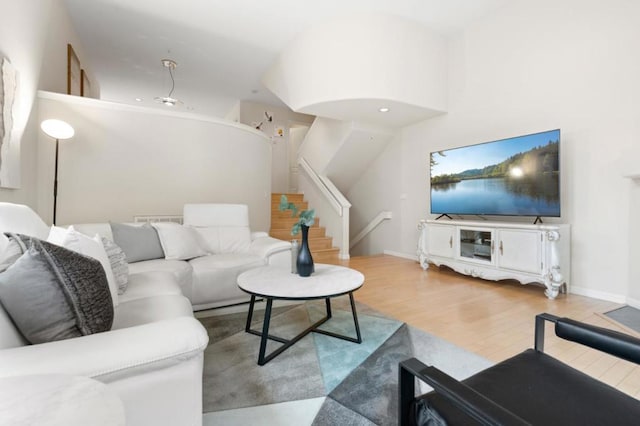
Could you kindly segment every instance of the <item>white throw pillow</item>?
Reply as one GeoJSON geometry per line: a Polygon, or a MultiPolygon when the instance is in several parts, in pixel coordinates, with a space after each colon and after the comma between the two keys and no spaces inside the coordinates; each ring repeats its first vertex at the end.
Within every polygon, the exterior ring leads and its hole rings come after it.
{"type": "Polygon", "coordinates": [[[68,229],[52,225],[47,238],[47,242],[60,246],[64,246],[64,241],[68,233],[68,229]]]}
{"type": "Polygon", "coordinates": [[[207,255],[207,251],[201,247],[195,232],[192,228],[184,226],[180,224],[169,222],[152,223],[158,234],[166,259],[173,260],[186,260],[207,255]]]}
{"type": "Polygon", "coordinates": [[[67,229],[53,226],[51,229],[47,241],[51,243],[59,245],[71,250],[98,260],[101,264],[105,272],[114,307],[118,306],[118,285],[112,270],[110,262],[105,250],[100,236],[96,234],[95,238],[91,238],[77,231],[71,226],[67,229]]]}

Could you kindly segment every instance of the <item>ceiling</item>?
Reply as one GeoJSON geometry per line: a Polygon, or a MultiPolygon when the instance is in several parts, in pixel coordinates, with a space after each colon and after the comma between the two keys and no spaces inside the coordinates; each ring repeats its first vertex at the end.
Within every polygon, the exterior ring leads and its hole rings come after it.
{"type": "Polygon", "coordinates": [[[286,45],[309,26],[335,17],[365,12],[387,13],[420,22],[436,33],[447,36],[460,31],[471,22],[506,4],[506,0],[227,0],[65,0],[71,19],[101,90],[101,99],[125,103],[164,107],[153,100],[167,95],[172,85],[168,71],[160,60],[167,57],[176,61],[174,97],[184,102],[181,109],[208,115],[225,116],[239,99],[282,106],[282,102],[261,85],[260,79],[286,45]]]}

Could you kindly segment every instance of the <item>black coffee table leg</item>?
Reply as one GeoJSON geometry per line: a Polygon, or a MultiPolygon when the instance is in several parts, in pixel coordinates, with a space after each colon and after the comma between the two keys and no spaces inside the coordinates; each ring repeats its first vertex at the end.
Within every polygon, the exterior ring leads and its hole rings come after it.
{"type": "Polygon", "coordinates": [[[268,361],[265,360],[265,356],[267,341],[269,337],[269,329],[270,321],[272,306],[273,299],[269,298],[268,297],[267,301],[264,320],[263,323],[263,328],[261,337],[259,357],[258,361],[258,365],[263,365],[268,361]]]}
{"type": "Polygon", "coordinates": [[[326,306],[326,316],[329,318],[333,317],[332,316],[332,312],[330,298],[326,298],[325,300],[326,306]]]}
{"type": "Polygon", "coordinates": [[[357,338],[356,342],[361,343],[362,341],[360,329],[356,310],[355,301],[353,295],[353,293],[349,293],[350,302],[356,331],[357,338]]]}
{"type": "Polygon", "coordinates": [[[311,332],[314,332],[355,343],[361,343],[362,341],[353,294],[352,291],[349,295],[356,334],[357,338],[342,335],[328,331],[322,330],[317,328],[332,317],[332,312],[330,298],[325,299],[326,312],[325,316],[291,339],[286,339],[276,336],[270,335],[269,330],[272,311],[273,298],[266,298],[266,306],[263,324],[262,333],[258,332],[250,328],[253,314],[255,296],[252,296],[245,330],[248,333],[256,335],[261,337],[258,361],[258,365],[263,366],[284,351],[311,332]],[[267,355],[266,348],[268,340],[273,340],[284,344],[267,355]]]}
{"type": "MultiPolygon", "coordinates": [[[[315,328],[316,329],[311,330],[316,333],[323,334],[332,337],[337,338],[358,344],[362,342],[361,334],[358,321],[357,314],[353,292],[350,292],[349,295],[353,319],[357,337],[355,338],[315,328]]],[[[330,300],[328,297],[326,300],[326,314],[325,319],[328,319],[332,317],[332,314],[330,300]]]]}
{"type": "Polygon", "coordinates": [[[249,332],[250,330],[252,319],[254,310],[255,298],[256,298],[253,294],[251,297],[247,319],[245,329],[246,332],[249,332]]]}

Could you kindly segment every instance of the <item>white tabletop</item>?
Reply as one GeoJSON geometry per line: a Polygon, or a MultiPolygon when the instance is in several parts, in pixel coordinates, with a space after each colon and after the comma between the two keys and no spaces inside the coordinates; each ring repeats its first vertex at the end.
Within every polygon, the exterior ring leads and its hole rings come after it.
{"type": "Polygon", "coordinates": [[[71,426],[79,425],[104,426],[116,426],[125,425],[125,414],[123,404],[115,392],[104,384],[90,378],[62,375],[28,375],[0,378],[0,424],[5,425],[71,426]]]}
{"type": "Polygon", "coordinates": [[[289,268],[274,266],[264,266],[244,272],[237,279],[238,285],[243,291],[255,295],[279,299],[310,299],[330,297],[351,292],[361,287],[364,281],[364,276],[358,271],[337,265],[315,264],[315,271],[310,277],[304,277],[291,273],[289,268]]]}

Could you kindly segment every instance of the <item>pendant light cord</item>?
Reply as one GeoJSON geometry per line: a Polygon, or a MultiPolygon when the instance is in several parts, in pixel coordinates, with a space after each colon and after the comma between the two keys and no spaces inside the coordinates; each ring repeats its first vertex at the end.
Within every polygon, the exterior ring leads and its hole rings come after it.
{"type": "Polygon", "coordinates": [[[173,68],[172,66],[168,66],[172,84],[171,89],[168,95],[169,99],[170,98],[174,90],[175,86],[175,82],[173,74],[173,68]]]}

